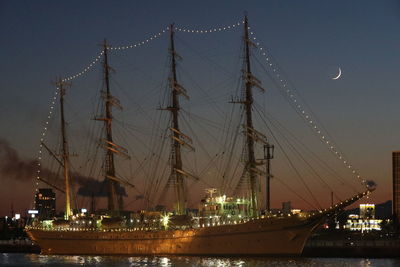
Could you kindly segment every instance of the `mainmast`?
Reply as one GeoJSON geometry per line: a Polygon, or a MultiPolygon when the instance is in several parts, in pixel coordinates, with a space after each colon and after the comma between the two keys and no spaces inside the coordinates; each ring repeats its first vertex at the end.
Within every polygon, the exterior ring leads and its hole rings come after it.
{"type": "Polygon", "coordinates": [[[253,76],[251,72],[250,55],[250,45],[253,45],[249,38],[248,27],[249,29],[247,16],[245,16],[244,23],[244,33],[245,55],[245,68],[244,72],[245,88],[245,98],[243,102],[245,110],[245,114],[246,122],[245,124],[247,152],[247,162],[246,166],[249,176],[250,187],[251,193],[251,216],[258,216],[258,200],[257,179],[258,175],[261,171],[256,168],[257,164],[255,157],[254,146],[255,140],[259,140],[261,141],[266,138],[253,128],[252,111],[253,100],[252,89],[253,86],[256,86],[263,90],[260,85],[260,81],[253,76]]]}
{"type": "Polygon", "coordinates": [[[115,171],[114,158],[114,153],[112,149],[109,148],[114,145],[113,141],[112,128],[112,107],[114,103],[114,98],[111,94],[110,91],[109,70],[110,68],[108,64],[108,47],[105,39],[104,41],[103,48],[104,61],[103,65],[106,90],[102,95],[105,102],[105,118],[103,118],[105,126],[106,148],[105,171],[107,184],[108,194],[108,210],[114,212],[123,209],[123,201],[122,196],[117,196],[117,187],[118,183],[115,179],[116,175],[115,171]]]}
{"type": "Polygon", "coordinates": [[[62,146],[62,159],[63,171],[65,183],[65,214],[64,216],[67,221],[71,215],[72,216],[71,204],[70,181],[70,169],[69,150],[67,140],[64,113],[64,101],[65,91],[64,82],[60,78],[57,84],[60,91],[60,104],[61,124],[62,146]]]}

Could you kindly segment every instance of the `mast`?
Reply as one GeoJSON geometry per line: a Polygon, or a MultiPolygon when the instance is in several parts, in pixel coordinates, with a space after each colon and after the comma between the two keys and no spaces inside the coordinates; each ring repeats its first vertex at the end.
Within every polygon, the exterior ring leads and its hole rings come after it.
{"type": "Polygon", "coordinates": [[[170,42],[171,64],[171,75],[172,73],[171,82],[171,89],[172,105],[169,109],[172,115],[172,128],[176,130],[172,132],[173,138],[172,163],[172,174],[175,178],[175,192],[177,201],[176,206],[176,212],[179,216],[185,214],[186,206],[186,200],[184,184],[184,177],[182,173],[182,168],[181,149],[179,123],[178,118],[178,114],[180,109],[179,100],[178,96],[180,87],[177,80],[176,67],[176,55],[174,43],[174,24],[170,24],[170,42]]]}
{"type": "Polygon", "coordinates": [[[264,158],[266,161],[266,193],[265,197],[266,205],[266,211],[269,212],[270,212],[270,204],[271,206],[270,199],[270,179],[273,177],[271,173],[271,159],[273,159],[274,150],[274,146],[268,143],[264,145],[264,158]]]}
{"type": "Polygon", "coordinates": [[[57,84],[60,91],[60,104],[61,124],[62,146],[62,152],[63,172],[65,184],[65,214],[64,216],[67,221],[72,214],[73,214],[71,209],[70,176],[70,169],[69,150],[67,140],[65,123],[64,112],[64,100],[65,92],[64,82],[60,78],[57,84]]]}
{"type": "Polygon", "coordinates": [[[247,161],[247,167],[249,175],[250,180],[251,198],[251,216],[257,216],[258,212],[257,180],[256,165],[256,161],[254,151],[253,127],[252,114],[252,107],[253,101],[252,90],[252,86],[253,88],[250,60],[250,50],[249,46],[251,43],[248,32],[248,23],[247,16],[245,16],[244,23],[245,37],[244,35],[245,49],[245,101],[244,101],[246,121],[246,127],[247,161]]]}
{"type": "MultiPolygon", "coordinates": [[[[106,179],[107,183],[108,195],[108,210],[114,212],[121,210],[123,207],[122,196],[118,197],[117,194],[117,188],[118,182],[112,178],[116,177],[115,173],[114,156],[114,152],[110,149],[106,149],[105,168],[106,179]]],[[[108,52],[107,43],[104,39],[103,48],[104,60],[103,64],[104,76],[106,88],[106,92],[104,92],[103,96],[105,103],[105,118],[104,118],[106,143],[113,144],[112,125],[112,115],[113,97],[110,92],[109,70],[110,68],[108,64],[108,52]]]]}

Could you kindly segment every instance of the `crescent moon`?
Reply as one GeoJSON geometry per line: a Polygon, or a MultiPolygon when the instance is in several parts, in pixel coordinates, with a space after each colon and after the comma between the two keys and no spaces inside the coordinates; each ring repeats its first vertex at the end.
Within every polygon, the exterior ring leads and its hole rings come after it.
{"type": "Polygon", "coordinates": [[[340,66],[339,68],[339,72],[337,76],[331,79],[335,80],[339,79],[342,73],[341,70],[340,66]]]}

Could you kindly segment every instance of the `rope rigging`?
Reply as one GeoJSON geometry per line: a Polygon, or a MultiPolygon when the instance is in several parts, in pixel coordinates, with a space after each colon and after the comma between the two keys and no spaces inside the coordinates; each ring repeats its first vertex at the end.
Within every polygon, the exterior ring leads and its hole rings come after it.
{"type": "MultiPolygon", "coordinates": [[[[242,124],[244,118],[243,107],[226,109],[220,102],[225,101],[228,95],[234,91],[235,95],[243,99],[241,75],[235,75],[206,55],[200,53],[181,38],[176,38],[183,44],[204,61],[210,63],[225,76],[206,89],[193,78],[189,71],[181,70],[178,76],[184,76],[186,80],[191,83],[190,89],[200,95],[194,104],[180,110],[182,126],[193,138],[195,145],[200,150],[193,153],[203,156],[202,163],[193,156],[186,156],[186,160],[193,158],[192,165],[185,165],[190,172],[198,176],[200,182],[210,187],[220,187],[222,193],[234,192],[241,185],[245,184],[245,175],[241,175],[242,168],[247,168],[240,159],[248,151],[239,149],[242,124]],[[196,114],[207,103],[207,112],[214,112],[213,118],[196,114]],[[222,88],[227,91],[216,95],[214,91],[222,88]],[[203,138],[197,136],[198,132],[202,134],[203,138]],[[233,87],[232,80],[237,80],[233,87]],[[238,186],[232,186],[236,181],[238,186]]],[[[170,131],[164,126],[169,124],[168,115],[149,112],[145,105],[152,104],[156,94],[160,102],[159,107],[168,106],[169,97],[167,90],[159,91],[169,86],[165,80],[158,85],[141,91],[140,97],[135,97],[114,78],[110,79],[123,100],[130,103],[127,109],[130,119],[140,118],[145,121],[142,126],[115,118],[116,126],[115,133],[127,146],[132,159],[120,165],[129,168],[129,174],[117,173],[121,180],[131,183],[133,180],[144,179],[143,191],[134,188],[143,198],[149,206],[161,203],[173,181],[168,178],[168,146],[170,131]]],[[[306,122],[334,155],[358,178],[365,182],[354,168],[346,159],[334,140],[305,101],[295,89],[291,81],[282,77],[287,76],[266,49],[257,42],[256,46],[260,54],[267,61],[267,66],[253,56],[259,66],[300,117],[306,122]]],[[[296,147],[290,143],[289,136],[307,151],[306,146],[276,120],[262,113],[262,109],[255,100],[254,110],[280,149],[298,178],[316,205],[321,209],[320,204],[302,175],[278,139],[283,139],[290,149],[309,169],[312,175],[333,192],[332,188],[296,147]],[[279,132],[279,138],[273,132],[279,132]]],[[[91,154],[85,153],[79,168],[74,168],[74,172],[83,173],[89,177],[100,177],[100,145],[96,139],[96,133],[104,128],[93,124],[87,129],[86,138],[77,141],[74,147],[82,147],[82,151],[95,151],[91,154]]],[[[143,41],[124,46],[110,46],[106,49],[114,52],[143,46],[159,38],[171,29],[167,27],[143,41]]],[[[176,27],[176,32],[207,34],[235,29],[245,22],[240,22],[227,26],[201,30],[190,29],[183,27],[176,27]]],[[[62,81],[71,81],[89,72],[100,60],[104,53],[102,50],[82,71],[66,77],[62,81]]],[[[53,97],[45,126],[40,139],[43,142],[54,112],[55,102],[59,94],[58,86],[53,97]]],[[[345,184],[345,179],[309,150],[309,155],[319,160],[319,164],[332,173],[332,175],[345,184]]],[[[310,206],[315,207],[280,178],[276,178],[280,183],[310,206]]],[[[36,185],[40,179],[40,173],[42,157],[42,143],[38,155],[38,173],[36,185]]],[[[102,109],[102,104],[98,104],[92,116],[102,109]]],[[[144,76],[155,82],[152,76],[141,70],[144,76]]],[[[73,117],[82,120],[83,115],[75,112],[73,117]]],[[[126,59],[113,52],[119,60],[124,61],[126,59]]],[[[85,204],[83,199],[76,206],[85,204]]],[[[133,64],[124,64],[132,68],[133,64]]],[[[101,95],[97,91],[96,98],[101,95]]],[[[250,38],[256,42],[255,37],[250,38]]],[[[254,32],[249,33],[254,37],[254,32]]],[[[198,181],[193,181],[193,186],[198,181]]]]}

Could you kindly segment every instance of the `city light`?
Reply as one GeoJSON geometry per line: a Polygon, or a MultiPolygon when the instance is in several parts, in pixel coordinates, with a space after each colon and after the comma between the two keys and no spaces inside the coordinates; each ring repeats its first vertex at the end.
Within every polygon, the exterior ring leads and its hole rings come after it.
{"type": "Polygon", "coordinates": [[[38,210],[28,210],[28,214],[38,214],[39,213],[38,210]]]}

